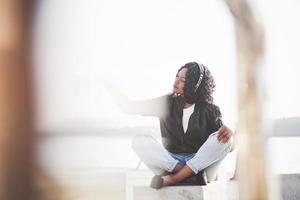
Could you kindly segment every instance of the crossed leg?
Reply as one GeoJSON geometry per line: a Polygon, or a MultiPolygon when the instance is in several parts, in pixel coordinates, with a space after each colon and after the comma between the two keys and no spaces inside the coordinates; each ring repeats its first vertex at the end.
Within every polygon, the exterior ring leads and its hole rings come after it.
{"type": "Polygon", "coordinates": [[[187,161],[186,165],[182,166],[179,162],[170,155],[167,150],[150,135],[139,135],[134,138],[132,143],[132,147],[137,154],[140,158],[156,175],[160,175],[167,171],[174,174],[163,176],[162,186],[172,185],[177,183],[194,174],[198,173],[204,169],[207,175],[208,182],[215,179],[216,173],[218,167],[221,162],[230,151],[232,144],[232,138],[226,143],[222,143],[218,142],[217,137],[217,131],[216,133],[211,134],[207,140],[199,149],[193,158],[187,161]]]}
{"type": "Polygon", "coordinates": [[[217,131],[216,133],[211,134],[204,144],[201,146],[193,158],[187,161],[186,165],[182,167],[179,171],[173,174],[169,175],[163,177],[163,184],[164,186],[176,184],[177,183],[194,174],[196,174],[200,171],[204,169],[206,173],[209,183],[216,178],[216,173],[219,166],[221,162],[230,151],[232,147],[233,141],[232,137],[227,143],[220,143],[217,139],[217,131]]]}

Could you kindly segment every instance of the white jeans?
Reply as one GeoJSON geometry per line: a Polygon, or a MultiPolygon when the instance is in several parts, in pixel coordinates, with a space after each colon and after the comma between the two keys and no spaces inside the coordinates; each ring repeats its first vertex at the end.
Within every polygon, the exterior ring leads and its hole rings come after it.
{"type": "Polygon", "coordinates": [[[172,172],[177,164],[179,163],[183,166],[185,164],[191,168],[196,175],[200,170],[204,170],[207,176],[208,182],[215,180],[218,168],[221,162],[230,151],[232,147],[233,141],[232,137],[227,143],[220,143],[217,139],[217,131],[216,133],[211,134],[204,144],[202,145],[196,153],[192,154],[174,154],[169,152],[153,137],[149,135],[136,135],[132,142],[132,147],[142,161],[152,170],[154,174],[159,175],[165,171],[172,172]]]}

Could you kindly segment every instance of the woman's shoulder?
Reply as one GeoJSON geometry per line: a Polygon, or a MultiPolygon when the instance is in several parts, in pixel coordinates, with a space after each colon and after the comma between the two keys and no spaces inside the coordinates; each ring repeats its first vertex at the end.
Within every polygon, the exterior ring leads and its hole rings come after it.
{"type": "Polygon", "coordinates": [[[213,104],[207,104],[209,105],[209,109],[214,110],[220,110],[219,106],[215,104],[211,103],[213,104]]]}
{"type": "Polygon", "coordinates": [[[202,106],[204,111],[204,112],[210,115],[212,114],[215,115],[219,115],[221,114],[219,106],[213,103],[206,103],[202,106]]]}
{"type": "Polygon", "coordinates": [[[214,110],[219,109],[219,106],[213,103],[206,103],[208,102],[201,104],[200,107],[204,108],[206,110],[214,110]]]}

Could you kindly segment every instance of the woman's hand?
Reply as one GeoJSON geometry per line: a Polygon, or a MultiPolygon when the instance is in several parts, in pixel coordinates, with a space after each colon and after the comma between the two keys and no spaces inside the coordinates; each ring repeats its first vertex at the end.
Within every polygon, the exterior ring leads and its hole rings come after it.
{"type": "Polygon", "coordinates": [[[224,143],[228,142],[231,137],[232,137],[233,133],[227,126],[223,126],[219,128],[217,138],[219,142],[224,143]]]}

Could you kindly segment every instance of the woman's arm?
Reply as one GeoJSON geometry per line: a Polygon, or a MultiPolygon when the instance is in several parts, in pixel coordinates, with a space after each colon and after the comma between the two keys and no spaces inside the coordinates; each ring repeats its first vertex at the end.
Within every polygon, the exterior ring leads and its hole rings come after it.
{"type": "Polygon", "coordinates": [[[154,116],[161,117],[165,116],[167,109],[167,95],[151,99],[146,100],[134,101],[129,100],[129,98],[119,90],[107,81],[105,85],[107,90],[121,109],[124,112],[128,114],[137,114],[145,116],[154,116]]]}
{"type": "Polygon", "coordinates": [[[213,127],[214,130],[218,130],[218,134],[217,137],[218,141],[222,143],[226,143],[231,138],[233,134],[232,130],[223,124],[222,117],[219,107],[215,105],[213,105],[211,115],[211,123],[213,127]]]}

